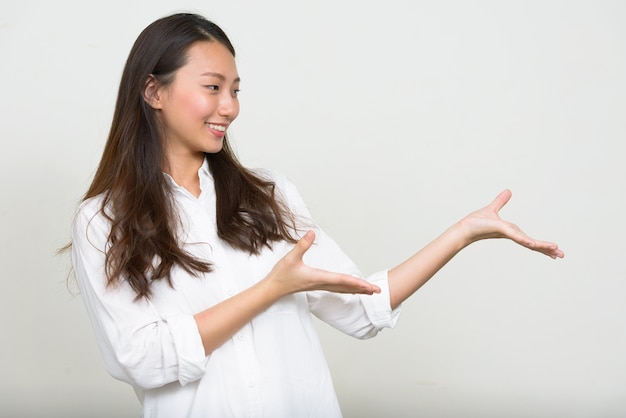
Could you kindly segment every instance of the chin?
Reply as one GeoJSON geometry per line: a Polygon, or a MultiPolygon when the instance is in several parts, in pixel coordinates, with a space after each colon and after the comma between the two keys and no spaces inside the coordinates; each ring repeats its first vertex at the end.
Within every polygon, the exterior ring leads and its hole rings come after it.
{"type": "Polygon", "coordinates": [[[208,154],[215,154],[220,152],[223,148],[224,147],[221,146],[217,147],[213,147],[209,149],[206,149],[204,152],[208,154]]]}
{"type": "Polygon", "coordinates": [[[216,143],[212,144],[204,149],[203,152],[209,154],[215,154],[219,152],[223,149],[223,142],[221,141],[218,142],[220,143],[216,143]]]}

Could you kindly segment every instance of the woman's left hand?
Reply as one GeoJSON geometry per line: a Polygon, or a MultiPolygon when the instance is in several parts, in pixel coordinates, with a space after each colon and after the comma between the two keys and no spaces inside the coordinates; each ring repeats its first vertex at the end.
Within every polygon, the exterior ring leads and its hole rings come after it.
{"type": "Polygon", "coordinates": [[[468,215],[459,222],[459,226],[466,232],[469,243],[485,239],[494,238],[506,238],[532,250],[542,253],[554,259],[564,257],[563,251],[559,249],[557,244],[550,242],[533,239],[526,234],[516,225],[501,219],[498,213],[510,199],[512,195],[511,190],[505,190],[496,197],[492,203],[485,207],[468,215]]]}

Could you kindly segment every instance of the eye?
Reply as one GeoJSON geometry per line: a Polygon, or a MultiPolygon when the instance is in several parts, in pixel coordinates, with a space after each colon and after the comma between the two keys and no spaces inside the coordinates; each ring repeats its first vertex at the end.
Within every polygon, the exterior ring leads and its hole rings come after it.
{"type": "Polygon", "coordinates": [[[219,91],[219,86],[215,85],[205,85],[204,87],[210,90],[215,91],[219,91]]]}
{"type": "Polygon", "coordinates": [[[241,90],[239,89],[234,89],[233,92],[233,96],[238,96],[238,94],[239,94],[241,90]]]}

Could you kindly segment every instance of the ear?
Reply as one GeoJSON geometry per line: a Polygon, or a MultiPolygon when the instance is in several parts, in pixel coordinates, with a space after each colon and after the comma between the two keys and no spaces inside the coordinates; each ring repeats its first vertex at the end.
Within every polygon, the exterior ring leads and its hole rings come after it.
{"type": "Polygon", "coordinates": [[[143,92],[144,101],[154,109],[162,109],[161,96],[161,88],[159,83],[155,76],[151,74],[146,81],[143,92]]]}

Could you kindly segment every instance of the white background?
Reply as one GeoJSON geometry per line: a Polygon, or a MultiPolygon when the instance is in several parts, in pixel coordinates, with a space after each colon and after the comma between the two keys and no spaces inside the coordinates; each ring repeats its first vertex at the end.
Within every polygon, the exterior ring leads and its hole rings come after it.
{"type": "Polygon", "coordinates": [[[242,86],[240,118],[232,128],[231,139],[245,165],[279,169],[297,184],[315,217],[367,274],[395,265],[470,211],[487,204],[502,189],[511,188],[515,196],[501,214],[538,238],[559,242],[567,258],[556,261],[505,242],[481,242],[464,251],[406,303],[398,326],[367,342],[353,340],[320,324],[320,332],[346,417],[626,417],[626,282],[625,253],[626,173],[623,147],[626,131],[626,1],[308,1],[101,1],[3,1],[0,7],[0,267],[0,415],[15,417],[138,417],[139,407],[131,388],[106,375],[80,297],[72,295],[68,256],[55,256],[55,249],[67,243],[72,215],[97,166],[109,126],[122,67],[135,37],[149,22],[175,11],[198,11],[223,26],[237,49],[242,86]]]}

